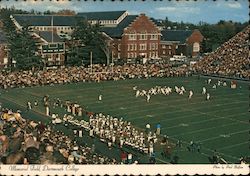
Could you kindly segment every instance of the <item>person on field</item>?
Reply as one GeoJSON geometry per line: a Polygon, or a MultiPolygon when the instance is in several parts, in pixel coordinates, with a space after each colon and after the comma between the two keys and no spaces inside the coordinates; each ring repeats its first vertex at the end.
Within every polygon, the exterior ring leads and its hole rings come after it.
{"type": "Polygon", "coordinates": [[[138,89],[136,92],[136,95],[134,96],[138,97],[140,95],[140,91],[138,89]]]}
{"type": "Polygon", "coordinates": [[[101,101],[102,101],[102,95],[99,95],[98,100],[101,101]]]}
{"type": "Polygon", "coordinates": [[[147,102],[149,102],[151,97],[150,96],[149,94],[146,95],[147,99],[147,102]]]}
{"type": "Polygon", "coordinates": [[[189,92],[189,99],[191,99],[193,95],[193,91],[191,89],[189,92]]]}
{"type": "Polygon", "coordinates": [[[148,134],[150,130],[150,124],[148,124],[150,123],[146,124],[146,134],[148,134]]]}
{"type": "Polygon", "coordinates": [[[206,100],[210,100],[210,95],[211,94],[207,93],[206,100]]]}
{"type": "Polygon", "coordinates": [[[210,84],[212,80],[210,79],[208,79],[208,84],[210,84]]]}
{"type": "Polygon", "coordinates": [[[206,88],[204,86],[202,90],[202,95],[205,95],[206,93],[206,88]]]}
{"type": "Polygon", "coordinates": [[[32,103],[28,101],[27,104],[27,111],[31,110],[32,109],[31,104],[32,103]]]}

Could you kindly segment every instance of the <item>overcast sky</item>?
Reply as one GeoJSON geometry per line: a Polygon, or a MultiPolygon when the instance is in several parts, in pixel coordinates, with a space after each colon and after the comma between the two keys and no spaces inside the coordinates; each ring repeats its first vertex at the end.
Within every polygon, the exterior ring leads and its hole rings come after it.
{"type": "Polygon", "coordinates": [[[9,7],[14,5],[16,8],[25,10],[29,11],[32,9],[43,12],[47,10],[56,11],[63,9],[70,9],[79,12],[102,11],[129,10],[127,11],[131,14],[135,14],[144,13],[148,16],[158,19],[163,19],[167,18],[172,21],[198,23],[199,21],[203,21],[209,23],[215,23],[221,20],[230,20],[240,22],[245,22],[249,20],[248,14],[249,12],[248,6],[249,6],[248,0],[215,0],[217,1],[209,0],[197,0],[198,2],[191,0],[188,1],[184,0],[174,1],[176,0],[164,0],[160,1],[146,0],[144,2],[141,0],[133,1],[135,0],[123,0],[122,2],[119,0],[115,0],[114,2],[110,0],[95,0],[97,1],[89,0],[85,1],[71,0],[72,1],[64,0],[51,0],[53,1],[45,0],[36,0],[38,1],[30,0],[21,0],[17,1],[13,0],[2,0],[0,3],[1,7],[9,6],[9,7]]]}

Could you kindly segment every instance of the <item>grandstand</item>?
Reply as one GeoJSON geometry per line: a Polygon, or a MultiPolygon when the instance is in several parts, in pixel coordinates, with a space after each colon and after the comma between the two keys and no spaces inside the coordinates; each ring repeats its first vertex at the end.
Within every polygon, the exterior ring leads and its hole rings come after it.
{"type": "Polygon", "coordinates": [[[250,71],[249,48],[249,38],[250,26],[248,25],[245,29],[233,37],[228,41],[223,44],[213,52],[206,56],[200,61],[195,64],[194,68],[196,72],[200,73],[213,75],[226,76],[240,78],[245,78],[249,80],[250,78],[250,71]]]}

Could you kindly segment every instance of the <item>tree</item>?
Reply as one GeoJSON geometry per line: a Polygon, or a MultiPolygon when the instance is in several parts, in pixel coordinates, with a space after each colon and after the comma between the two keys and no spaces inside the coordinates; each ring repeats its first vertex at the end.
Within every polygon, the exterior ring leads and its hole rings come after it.
{"type": "Polygon", "coordinates": [[[28,26],[24,27],[23,26],[23,30],[16,32],[12,31],[12,34],[9,39],[10,45],[10,52],[11,62],[16,61],[16,68],[18,69],[25,70],[29,70],[35,68],[40,68],[42,65],[42,59],[41,57],[36,55],[37,50],[38,50],[34,40],[28,31],[28,26]]]}
{"type": "Polygon", "coordinates": [[[55,14],[60,15],[65,15],[72,16],[76,15],[76,12],[72,10],[66,9],[62,9],[64,10],[60,10],[55,14]]]}
{"type": "Polygon", "coordinates": [[[100,27],[97,23],[97,25],[91,25],[86,19],[78,18],[76,19],[77,23],[74,27],[74,31],[72,35],[72,37],[71,44],[67,59],[67,63],[71,65],[78,65],[81,63],[89,64],[90,56],[90,52],[92,52],[93,59],[93,63],[105,63],[105,59],[109,60],[110,56],[110,52],[111,52],[108,47],[107,37],[104,36],[100,31],[100,27]]]}

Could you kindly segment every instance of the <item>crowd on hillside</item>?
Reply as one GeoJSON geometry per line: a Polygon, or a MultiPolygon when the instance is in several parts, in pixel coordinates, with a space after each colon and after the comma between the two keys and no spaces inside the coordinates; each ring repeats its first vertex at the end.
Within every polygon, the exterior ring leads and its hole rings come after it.
{"type": "Polygon", "coordinates": [[[250,71],[249,48],[249,40],[250,26],[248,26],[241,32],[240,32],[228,41],[226,42],[222,45],[215,51],[206,56],[199,62],[194,66],[194,70],[197,72],[208,74],[215,74],[217,75],[226,76],[244,78],[250,79],[250,71]]]}
{"type": "Polygon", "coordinates": [[[19,112],[14,112],[7,110],[1,111],[0,128],[0,163],[3,164],[117,164],[117,160],[102,156],[93,151],[92,148],[80,145],[73,139],[66,135],[62,132],[57,131],[53,129],[53,124],[49,125],[46,125],[41,122],[37,122],[22,118],[19,112]]]}
{"type": "Polygon", "coordinates": [[[118,80],[138,78],[161,77],[181,76],[185,76],[189,74],[189,70],[185,67],[173,68],[166,64],[157,64],[149,65],[134,64],[130,65],[114,66],[113,69],[107,67],[102,65],[93,65],[92,69],[81,66],[79,67],[69,67],[54,69],[43,71],[29,71],[7,72],[0,72],[0,87],[5,88],[25,87],[41,85],[59,84],[63,84],[75,82],[85,82],[111,80],[118,80]]]}

